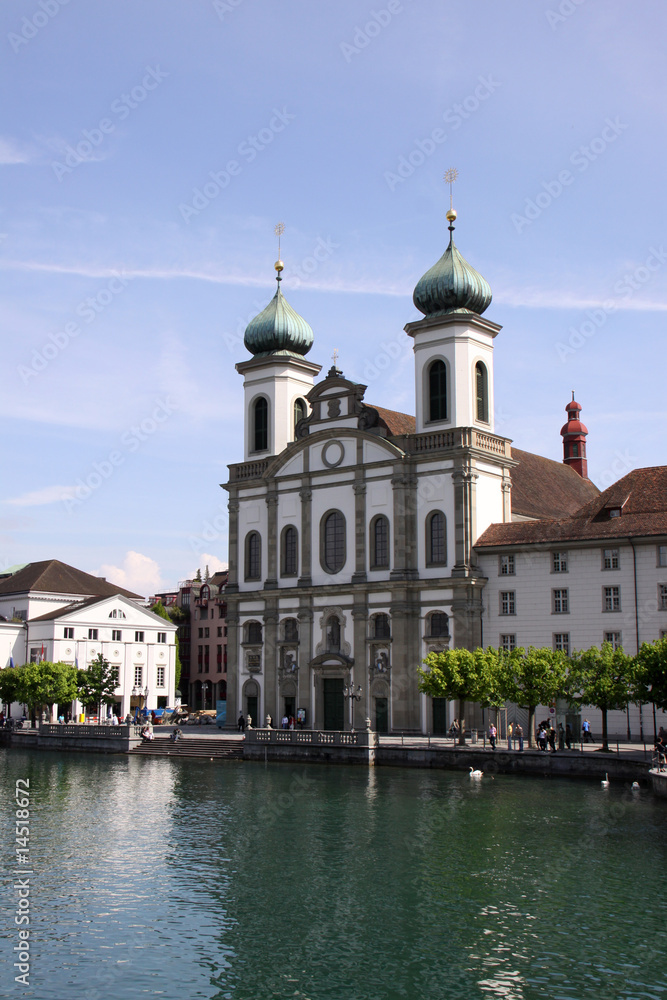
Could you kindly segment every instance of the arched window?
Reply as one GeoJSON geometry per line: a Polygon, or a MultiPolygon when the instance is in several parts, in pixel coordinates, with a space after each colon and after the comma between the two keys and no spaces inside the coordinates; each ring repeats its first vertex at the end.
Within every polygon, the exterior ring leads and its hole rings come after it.
{"type": "Polygon", "coordinates": [[[210,596],[210,589],[208,585],[204,584],[200,590],[200,599],[204,600],[208,600],[210,596]]]}
{"type": "Polygon", "coordinates": [[[371,568],[389,568],[389,523],[387,518],[383,515],[379,515],[371,522],[371,537],[370,541],[371,557],[371,568]]]}
{"type": "Polygon", "coordinates": [[[321,529],[321,559],[323,567],[328,573],[336,573],[343,569],[346,559],[346,530],[345,519],[341,511],[332,511],[324,517],[321,529]]]}
{"type": "Polygon", "coordinates": [[[253,431],[254,451],[262,451],[268,449],[268,400],[264,397],[259,397],[254,404],[253,411],[253,431]]]}
{"type": "Polygon", "coordinates": [[[256,621],[251,621],[246,623],[245,628],[245,641],[248,643],[258,644],[262,643],[262,626],[260,622],[256,621]]]}
{"type": "Polygon", "coordinates": [[[296,576],[298,572],[298,539],[297,530],[293,525],[288,525],[283,529],[281,543],[281,576],[296,576]]]}
{"type": "Polygon", "coordinates": [[[341,633],[339,618],[333,615],[327,619],[326,626],[326,639],[327,649],[330,651],[340,651],[341,633]]]}
{"type": "Polygon", "coordinates": [[[436,360],[430,365],[429,372],[429,421],[447,420],[447,369],[445,363],[441,360],[436,360]]]}
{"type": "Polygon", "coordinates": [[[381,613],[372,617],[372,626],[373,638],[380,639],[386,639],[390,638],[390,622],[388,614],[381,613]]]}
{"type": "Polygon", "coordinates": [[[441,511],[435,511],[428,516],[426,524],[426,552],[428,565],[439,565],[443,566],[447,564],[446,517],[441,511]]]}
{"type": "Polygon", "coordinates": [[[449,619],[447,614],[443,612],[437,611],[430,614],[428,621],[427,632],[428,636],[432,638],[442,638],[449,637],[449,619]]]}
{"type": "Polygon", "coordinates": [[[258,532],[254,531],[248,534],[246,538],[245,549],[245,580],[259,580],[261,577],[261,538],[258,532]]]}
{"type": "Polygon", "coordinates": [[[298,641],[298,623],[296,618],[286,618],[283,623],[283,638],[287,641],[298,641]]]}
{"type": "Polygon", "coordinates": [[[303,399],[299,398],[294,401],[294,435],[296,438],[296,427],[300,420],[306,417],[307,413],[306,403],[303,399]]]}
{"type": "Polygon", "coordinates": [[[479,360],[475,367],[476,407],[476,420],[481,421],[488,422],[488,379],[486,366],[479,360]]]}

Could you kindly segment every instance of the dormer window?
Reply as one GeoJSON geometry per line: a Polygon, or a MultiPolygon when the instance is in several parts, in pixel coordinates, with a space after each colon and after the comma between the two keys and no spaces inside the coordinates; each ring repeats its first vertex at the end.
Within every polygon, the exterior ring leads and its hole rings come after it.
{"type": "Polygon", "coordinates": [[[125,613],[119,609],[113,609],[109,614],[109,618],[117,619],[115,618],[125,619],[126,617],[125,613]]]}
{"type": "Polygon", "coordinates": [[[615,507],[613,508],[609,508],[609,518],[617,518],[621,516],[621,507],[615,507]]]}

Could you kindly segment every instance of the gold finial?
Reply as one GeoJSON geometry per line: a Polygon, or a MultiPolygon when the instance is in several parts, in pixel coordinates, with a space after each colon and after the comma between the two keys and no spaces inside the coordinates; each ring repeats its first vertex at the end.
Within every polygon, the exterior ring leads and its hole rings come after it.
{"type": "Polygon", "coordinates": [[[457,213],[453,208],[453,183],[458,179],[458,170],[455,168],[449,168],[444,175],[444,181],[450,185],[450,208],[446,214],[446,217],[450,223],[456,219],[457,213]]]}
{"type": "Polygon", "coordinates": [[[275,264],[274,267],[278,274],[277,280],[281,281],[281,273],[284,269],[284,265],[281,259],[281,237],[285,230],[285,226],[283,222],[279,222],[274,228],[274,233],[278,238],[278,259],[275,264]]]}

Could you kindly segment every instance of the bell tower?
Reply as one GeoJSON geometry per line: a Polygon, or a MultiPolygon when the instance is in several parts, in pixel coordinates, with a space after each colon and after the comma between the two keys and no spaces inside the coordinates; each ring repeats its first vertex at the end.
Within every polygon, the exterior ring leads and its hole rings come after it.
{"type": "Polygon", "coordinates": [[[567,405],[566,410],[568,417],[567,423],[562,427],[560,432],[563,438],[563,463],[572,467],[583,479],[588,479],[586,451],[586,441],[588,430],[579,418],[582,408],[575,400],[573,390],[572,399],[567,405]]]}

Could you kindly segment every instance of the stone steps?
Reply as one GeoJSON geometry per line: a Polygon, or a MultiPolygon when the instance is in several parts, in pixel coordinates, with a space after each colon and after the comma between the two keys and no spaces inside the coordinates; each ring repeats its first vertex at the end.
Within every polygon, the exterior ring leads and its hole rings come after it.
{"type": "Polygon", "coordinates": [[[129,751],[133,755],[168,756],[206,758],[210,759],[243,760],[243,739],[228,739],[197,737],[188,737],[183,738],[175,743],[168,738],[157,738],[150,742],[143,743],[129,751]]]}

